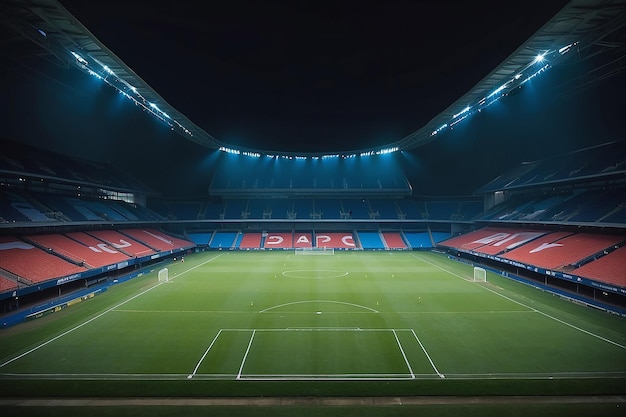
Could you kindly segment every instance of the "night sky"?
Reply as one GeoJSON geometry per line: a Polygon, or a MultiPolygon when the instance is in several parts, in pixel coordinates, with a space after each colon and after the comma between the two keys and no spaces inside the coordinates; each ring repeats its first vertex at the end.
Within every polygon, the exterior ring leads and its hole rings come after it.
{"type": "Polygon", "coordinates": [[[566,1],[527,1],[513,12],[501,1],[462,0],[410,1],[237,1],[204,2],[174,1],[107,1],[103,8],[81,0],[61,0],[63,4],[101,41],[172,105],[217,139],[230,144],[270,150],[314,152],[359,149],[396,141],[418,129],[466,92],[533,34],[564,5],[566,1]]]}
{"type": "MultiPolygon", "coordinates": [[[[222,143],[272,151],[309,152],[353,151],[392,143],[415,131],[461,97],[520,46],[565,5],[566,1],[526,1],[514,11],[503,1],[237,1],[212,2],[108,1],[97,6],[92,1],[60,0],[84,26],[171,105],[222,143]]],[[[105,84],[75,68],[63,68],[39,56],[6,49],[0,71],[0,136],[73,156],[112,163],[165,195],[206,195],[221,153],[182,138],[105,84]]],[[[433,142],[398,156],[416,195],[467,195],[521,161],[536,160],[624,137],[624,74],[587,83],[584,89],[577,86],[578,79],[587,79],[602,62],[574,62],[553,68],[525,85],[524,89],[463,122],[433,142]]]]}

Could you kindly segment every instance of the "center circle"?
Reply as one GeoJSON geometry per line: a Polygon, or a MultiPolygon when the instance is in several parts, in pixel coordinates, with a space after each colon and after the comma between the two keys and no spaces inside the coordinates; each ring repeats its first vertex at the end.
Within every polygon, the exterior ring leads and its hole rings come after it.
{"type": "Polygon", "coordinates": [[[283,271],[282,275],[286,277],[296,278],[303,279],[312,279],[316,280],[327,279],[340,278],[348,275],[349,273],[346,271],[335,270],[329,269],[315,269],[307,270],[301,269],[303,270],[291,270],[283,271]]]}

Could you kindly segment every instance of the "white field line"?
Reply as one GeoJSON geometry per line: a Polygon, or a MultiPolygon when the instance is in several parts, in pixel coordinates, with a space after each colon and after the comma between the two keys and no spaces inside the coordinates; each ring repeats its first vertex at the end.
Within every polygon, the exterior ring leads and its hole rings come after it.
{"type": "Polygon", "coordinates": [[[410,329],[415,338],[418,343],[422,349],[433,369],[439,377],[440,378],[446,378],[444,377],[446,376],[439,372],[431,358],[423,345],[416,334],[414,330],[410,329]]]}
{"type": "Polygon", "coordinates": [[[191,374],[188,375],[187,378],[190,379],[195,375],[201,364],[216,341],[220,335],[222,331],[221,329],[220,329],[206,350],[202,356],[199,360],[191,374]]]}
{"type": "MultiPolygon", "coordinates": [[[[1,373],[0,380],[28,379],[41,380],[105,380],[116,381],[139,380],[181,380],[188,379],[188,374],[144,374],[140,373],[134,374],[125,373],[115,374],[81,374],[71,373],[67,374],[57,373],[44,374],[40,373],[25,374],[1,373]]],[[[447,379],[483,380],[488,379],[515,379],[552,380],[578,378],[576,379],[624,379],[626,372],[574,372],[532,373],[490,373],[486,374],[474,373],[446,374],[447,379]]],[[[410,378],[409,374],[389,374],[381,373],[379,374],[272,374],[260,375],[250,374],[242,376],[241,380],[337,380],[341,381],[356,380],[374,380],[378,381],[389,380],[428,379],[439,378],[436,374],[415,374],[415,378],[410,378]]],[[[204,380],[233,380],[238,375],[222,373],[224,374],[195,374],[193,379],[204,380]]]]}
{"type": "MultiPolygon", "coordinates": [[[[497,292],[485,286],[481,286],[482,288],[514,303],[529,309],[535,312],[560,323],[581,332],[626,350],[626,346],[586,330],[564,321],[547,313],[541,311],[497,292]]],[[[466,279],[459,275],[422,258],[414,255],[416,258],[452,275],[467,281],[466,279]]]]}
{"type": "MultiPolygon", "coordinates": [[[[1,364],[0,367],[1,368],[43,347],[92,322],[108,313],[129,302],[165,283],[166,282],[159,282],[153,286],[110,308],[86,321],[32,348],[23,353],[8,360],[1,364]]],[[[222,255],[221,254],[189,269],[176,276],[178,277],[215,259],[222,255]]]]}
{"type": "Polygon", "coordinates": [[[264,313],[270,310],[292,305],[308,303],[328,303],[346,305],[363,309],[376,313],[380,313],[377,310],[364,306],[356,304],[345,302],[325,300],[306,300],[304,301],[300,301],[292,302],[281,304],[264,309],[259,311],[259,313],[264,313]]]}
{"type": "Polygon", "coordinates": [[[415,375],[413,371],[407,358],[403,348],[398,338],[396,331],[392,329],[393,334],[400,350],[406,364],[411,376],[411,379],[415,379],[415,375]]]}
{"type": "Polygon", "coordinates": [[[255,329],[252,333],[251,337],[249,342],[245,353],[243,357],[242,362],[240,367],[236,378],[237,380],[241,379],[241,376],[244,365],[251,347],[256,331],[255,329]]]}

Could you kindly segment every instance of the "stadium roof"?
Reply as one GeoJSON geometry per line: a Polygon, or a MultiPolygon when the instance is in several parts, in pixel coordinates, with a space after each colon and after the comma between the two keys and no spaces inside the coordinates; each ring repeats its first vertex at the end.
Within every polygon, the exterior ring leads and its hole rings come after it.
{"type": "MultiPolygon", "coordinates": [[[[401,150],[413,149],[434,140],[457,123],[512,91],[537,74],[568,59],[583,59],[624,47],[623,28],[626,21],[626,0],[572,0],[541,28],[472,88],[417,130],[405,137],[395,139],[374,148],[346,150],[346,152],[373,152],[391,148],[401,150]]],[[[94,36],[84,25],[56,0],[9,0],[4,2],[6,11],[2,13],[3,23],[20,33],[21,37],[9,39],[4,43],[22,53],[42,56],[64,67],[75,67],[103,80],[167,125],[184,138],[214,149],[226,148],[256,153],[276,153],[276,149],[268,152],[263,146],[244,148],[224,142],[214,137],[173,106],[111,50],[94,36]]],[[[311,155],[311,153],[287,151],[283,154],[311,155]]],[[[328,152],[315,152],[321,155],[328,152]]]]}

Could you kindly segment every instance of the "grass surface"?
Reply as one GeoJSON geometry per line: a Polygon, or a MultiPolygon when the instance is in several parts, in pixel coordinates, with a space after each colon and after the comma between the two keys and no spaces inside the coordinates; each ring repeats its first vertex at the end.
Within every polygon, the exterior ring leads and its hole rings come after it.
{"type": "Polygon", "coordinates": [[[429,252],[337,252],[332,256],[297,256],[290,252],[211,252],[188,256],[185,262],[168,264],[171,282],[158,283],[155,271],[113,287],[97,297],[41,319],[3,330],[0,334],[0,382],[5,396],[150,396],[344,396],[415,395],[585,395],[623,394],[626,377],[626,322],[621,318],[572,303],[490,273],[486,284],[470,282],[472,267],[429,252]]]}

